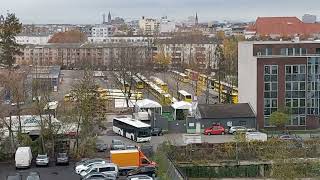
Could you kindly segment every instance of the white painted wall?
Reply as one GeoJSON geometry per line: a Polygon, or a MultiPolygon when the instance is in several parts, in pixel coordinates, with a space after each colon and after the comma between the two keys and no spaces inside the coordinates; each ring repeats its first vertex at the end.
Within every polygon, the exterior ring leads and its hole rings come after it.
{"type": "Polygon", "coordinates": [[[239,42],[238,47],[238,89],[239,93],[238,97],[239,99],[239,103],[249,103],[253,109],[256,115],[257,109],[257,58],[253,56],[253,42],[239,42]]]}
{"type": "Polygon", "coordinates": [[[19,35],[15,37],[16,43],[21,44],[27,44],[42,45],[47,44],[49,39],[50,39],[51,36],[25,36],[27,35],[19,36],[19,35]]]}

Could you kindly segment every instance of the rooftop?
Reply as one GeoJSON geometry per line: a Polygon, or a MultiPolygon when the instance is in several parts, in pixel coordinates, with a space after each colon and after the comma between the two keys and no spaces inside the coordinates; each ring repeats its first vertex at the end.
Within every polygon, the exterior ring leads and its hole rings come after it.
{"type": "Polygon", "coordinates": [[[210,119],[210,118],[214,119],[225,118],[255,118],[255,115],[253,111],[248,103],[240,103],[238,104],[200,104],[198,105],[198,109],[201,115],[201,118],[206,119],[210,119]]]}
{"type": "Polygon", "coordinates": [[[116,118],[113,118],[117,120],[125,123],[138,128],[149,128],[152,127],[148,124],[144,123],[141,121],[135,119],[124,117],[120,117],[116,118]]]}
{"type": "Polygon", "coordinates": [[[296,17],[258,17],[255,23],[247,28],[247,31],[255,31],[259,35],[273,35],[288,36],[292,36],[297,34],[300,35],[309,35],[316,34],[320,33],[320,24],[316,23],[305,23],[296,17]]]}

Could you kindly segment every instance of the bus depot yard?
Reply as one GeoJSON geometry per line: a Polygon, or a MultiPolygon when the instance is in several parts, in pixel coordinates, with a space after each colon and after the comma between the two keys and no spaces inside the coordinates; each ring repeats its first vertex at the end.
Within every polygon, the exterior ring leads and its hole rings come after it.
{"type": "Polygon", "coordinates": [[[312,135],[300,135],[300,137],[288,134],[280,134],[274,138],[262,132],[255,132],[257,127],[255,115],[249,105],[238,103],[237,88],[232,85],[222,82],[189,69],[184,72],[172,71],[165,73],[147,73],[117,72],[107,71],[96,73],[92,77],[87,71],[77,71],[63,70],[60,85],[57,92],[53,92],[49,95],[44,94],[30,104],[35,105],[37,111],[28,111],[29,104],[24,102],[20,115],[7,117],[3,121],[13,126],[1,126],[1,132],[4,138],[1,142],[0,157],[3,161],[0,165],[0,178],[5,179],[7,175],[18,173],[25,177],[30,172],[37,171],[44,180],[59,179],[78,179],[91,172],[98,171],[105,174],[110,174],[109,170],[118,175],[119,179],[127,179],[129,175],[144,174],[156,179],[216,178],[233,177],[259,178],[264,177],[280,177],[290,176],[284,172],[294,172],[303,178],[319,176],[319,165],[318,159],[320,150],[317,131],[312,135]],[[57,153],[66,153],[70,160],[69,165],[63,166],[55,166],[57,153]],[[28,156],[21,156],[23,160],[16,155],[16,149],[20,146],[30,147],[31,151],[28,156]],[[83,172],[77,168],[82,158],[88,158],[94,161],[94,166],[84,167],[83,172]],[[39,157],[48,157],[48,167],[38,168],[34,162],[39,157]],[[26,163],[27,169],[15,169],[20,161],[26,163]],[[14,148],[4,145],[13,143],[14,148]],[[288,167],[288,161],[295,165],[288,167]],[[24,157],[29,157],[30,161],[25,161],[24,157]],[[296,168],[303,165],[303,170],[296,168]],[[152,168],[146,171],[145,167],[152,168]]]}

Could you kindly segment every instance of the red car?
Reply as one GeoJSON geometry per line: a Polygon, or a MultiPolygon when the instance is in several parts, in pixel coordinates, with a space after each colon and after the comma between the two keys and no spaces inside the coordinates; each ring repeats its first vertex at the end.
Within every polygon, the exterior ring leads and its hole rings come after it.
{"type": "Polygon", "coordinates": [[[225,128],[223,126],[217,125],[218,126],[213,126],[205,129],[204,132],[205,135],[224,135],[225,133],[225,128]]]}

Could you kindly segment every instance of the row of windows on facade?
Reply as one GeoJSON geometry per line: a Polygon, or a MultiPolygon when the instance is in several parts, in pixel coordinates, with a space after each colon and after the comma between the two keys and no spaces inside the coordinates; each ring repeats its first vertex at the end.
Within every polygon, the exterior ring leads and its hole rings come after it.
{"type": "MultiPolygon", "coordinates": [[[[306,96],[305,87],[305,78],[301,78],[301,82],[289,82],[293,80],[296,81],[300,78],[294,79],[292,75],[286,75],[286,106],[290,107],[292,116],[290,117],[290,121],[289,125],[305,125],[305,114],[319,114],[319,93],[312,93],[316,95],[308,98],[307,103],[307,109],[306,104],[305,94],[306,96]],[[301,91],[291,91],[293,90],[303,90],[301,91]],[[315,106],[317,108],[311,108],[315,106]]],[[[265,117],[265,125],[269,126],[269,117],[273,112],[277,111],[278,106],[277,93],[271,91],[277,91],[277,83],[271,82],[273,83],[266,82],[265,85],[264,113],[265,117]]],[[[305,65],[287,65],[286,68],[286,74],[301,74],[305,77],[305,65]]],[[[270,65],[265,67],[265,73],[267,74],[277,74],[277,65],[270,65]]],[[[311,87],[318,87],[316,82],[308,83],[309,90],[314,89],[311,87]]],[[[275,80],[278,77],[275,75],[275,80]]]]}
{"type": "MultiPolygon", "coordinates": [[[[274,55],[291,56],[297,56],[306,55],[307,53],[307,49],[305,48],[281,48],[280,50],[280,54],[275,54],[273,48],[265,48],[257,51],[257,56],[269,56],[274,55]]],[[[320,48],[316,48],[316,54],[320,54],[320,48]]]]}

